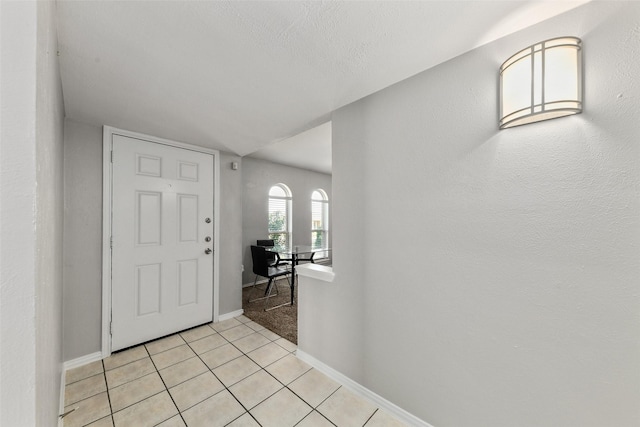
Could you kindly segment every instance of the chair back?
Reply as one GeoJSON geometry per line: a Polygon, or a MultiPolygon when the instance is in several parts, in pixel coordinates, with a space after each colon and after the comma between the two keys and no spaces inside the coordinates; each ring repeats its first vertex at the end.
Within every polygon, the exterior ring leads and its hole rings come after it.
{"type": "MultiPolygon", "coordinates": [[[[262,240],[258,239],[256,244],[257,246],[268,247],[274,247],[275,243],[273,239],[266,239],[262,240]]],[[[268,263],[272,264],[276,262],[277,260],[277,254],[272,252],[266,252],[266,255],[268,263]]]]}
{"type": "Polygon", "coordinates": [[[269,262],[267,257],[267,253],[264,247],[251,245],[251,249],[253,265],[253,273],[260,276],[268,277],[268,272],[269,262]]]}

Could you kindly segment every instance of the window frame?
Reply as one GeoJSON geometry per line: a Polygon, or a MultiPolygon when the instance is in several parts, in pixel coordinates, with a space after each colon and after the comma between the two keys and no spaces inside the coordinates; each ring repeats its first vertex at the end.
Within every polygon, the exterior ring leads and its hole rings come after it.
{"type": "Polygon", "coordinates": [[[280,235],[284,235],[285,246],[290,247],[292,246],[292,192],[286,184],[278,183],[269,187],[267,207],[267,231],[269,238],[274,240],[277,247],[282,246],[278,243],[281,240],[274,236],[280,235]],[[281,201],[285,201],[285,231],[271,231],[269,225],[271,213],[272,200],[281,201]],[[285,196],[275,196],[270,194],[274,188],[280,188],[285,194],[285,196]]]}
{"type": "MultiPolygon", "coordinates": [[[[327,194],[323,189],[319,188],[312,192],[311,197],[311,246],[316,249],[329,249],[329,199],[327,194]],[[321,222],[322,228],[314,228],[314,205],[319,202],[321,209],[321,222]],[[320,233],[323,235],[322,242],[323,242],[322,246],[316,246],[314,243],[314,233],[320,233]],[[320,198],[313,198],[316,193],[320,194],[320,198]]],[[[322,255],[326,257],[326,253],[322,255]]]]}

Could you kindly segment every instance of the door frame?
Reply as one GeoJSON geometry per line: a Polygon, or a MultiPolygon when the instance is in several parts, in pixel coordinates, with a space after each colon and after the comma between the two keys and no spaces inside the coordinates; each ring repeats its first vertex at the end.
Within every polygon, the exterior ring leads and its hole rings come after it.
{"type": "Polygon", "coordinates": [[[111,250],[112,222],[112,206],[113,202],[112,193],[113,166],[112,161],[112,140],[114,135],[122,136],[173,147],[180,148],[213,155],[214,159],[214,193],[213,201],[214,205],[213,272],[213,310],[212,317],[214,322],[218,322],[219,312],[219,249],[220,221],[220,205],[219,201],[220,189],[220,152],[216,150],[169,140],[135,132],[120,129],[109,126],[103,126],[103,204],[102,223],[103,227],[102,240],[102,344],[101,349],[102,359],[111,355],[111,327],[112,305],[111,297],[112,285],[112,254],[111,250]]]}

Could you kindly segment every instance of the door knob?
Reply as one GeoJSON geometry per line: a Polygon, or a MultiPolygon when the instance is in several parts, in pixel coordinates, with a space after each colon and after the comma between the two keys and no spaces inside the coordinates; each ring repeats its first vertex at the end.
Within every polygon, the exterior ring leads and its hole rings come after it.
{"type": "Polygon", "coordinates": [[[212,253],[212,250],[210,248],[206,248],[205,250],[205,254],[207,254],[207,255],[212,253]]]}
{"type": "Polygon", "coordinates": [[[207,223],[211,223],[211,219],[207,217],[206,219],[205,217],[205,222],[207,223]]]}
{"type": "Polygon", "coordinates": [[[206,236],[204,240],[206,241],[204,242],[209,242],[211,241],[211,237],[207,236],[206,236]]]}

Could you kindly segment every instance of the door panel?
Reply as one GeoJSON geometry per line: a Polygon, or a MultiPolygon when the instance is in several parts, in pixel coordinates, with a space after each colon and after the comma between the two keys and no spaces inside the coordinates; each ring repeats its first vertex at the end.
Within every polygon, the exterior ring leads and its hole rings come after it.
{"type": "Polygon", "coordinates": [[[178,291],[179,299],[178,304],[181,306],[192,304],[197,304],[198,300],[197,295],[198,288],[197,284],[198,278],[198,259],[182,261],[178,262],[178,291]]]}
{"type": "Polygon", "coordinates": [[[197,241],[198,231],[198,196],[194,195],[178,194],[178,236],[180,242],[193,242],[197,241]]]}
{"type": "Polygon", "coordinates": [[[150,192],[136,191],[136,203],[134,216],[136,222],[135,227],[136,231],[136,245],[141,246],[160,245],[161,241],[161,223],[162,193],[156,192],[150,192]]]}
{"type": "Polygon", "coordinates": [[[205,237],[213,237],[213,155],[122,136],[113,135],[112,276],[112,351],[117,350],[211,321],[213,317],[213,255],[204,253],[206,248],[214,249],[211,242],[205,242],[205,237]]]}
{"type": "Polygon", "coordinates": [[[139,265],[135,267],[136,271],[136,285],[137,311],[136,316],[140,317],[161,312],[160,311],[161,269],[161,264],[151,264],[147,265],[139,265]]]}

